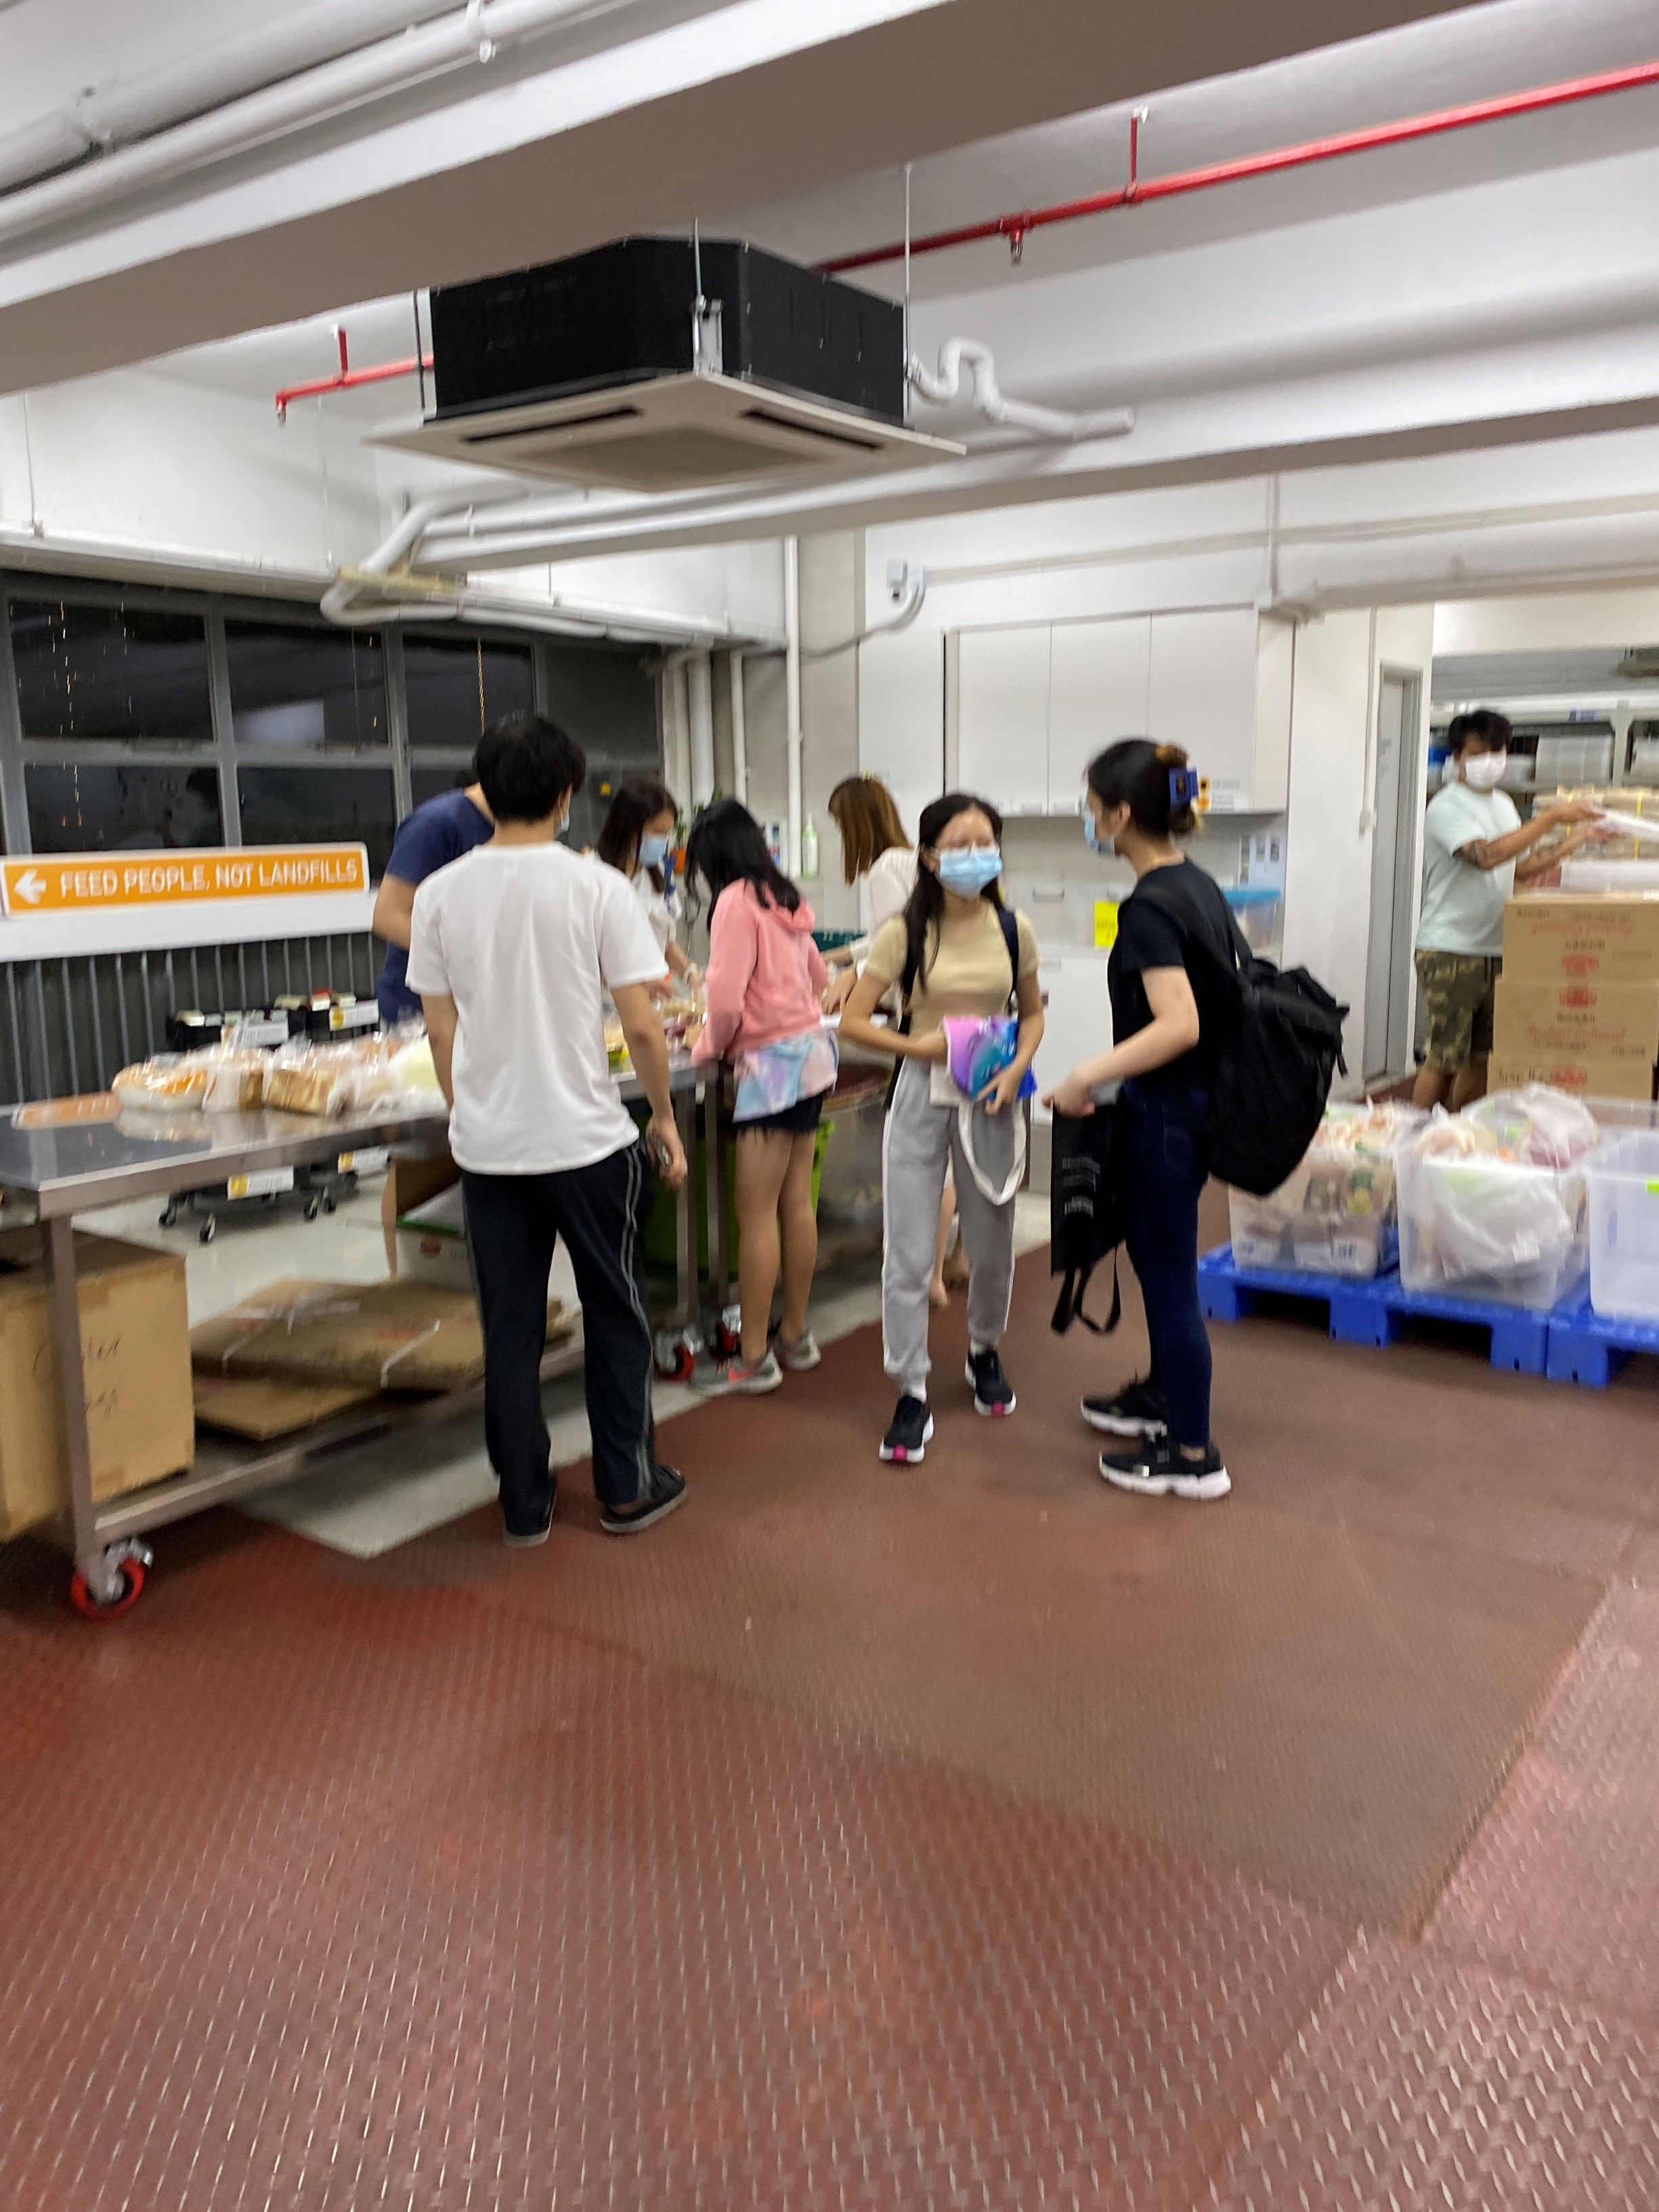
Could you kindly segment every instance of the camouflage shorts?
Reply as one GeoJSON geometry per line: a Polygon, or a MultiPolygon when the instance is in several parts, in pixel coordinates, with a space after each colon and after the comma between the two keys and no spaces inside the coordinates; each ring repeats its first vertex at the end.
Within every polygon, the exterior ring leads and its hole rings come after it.
{"type": "Polygon", "coordinates": [[[1501,958],[1419,949],[1414,958],[1426,1019],[1426,1065],[1443,1073],[1458,1073],[1473,1060],[1489,1056],[1492,1045],[1495,986],[1502,966],[1501,958]]]}

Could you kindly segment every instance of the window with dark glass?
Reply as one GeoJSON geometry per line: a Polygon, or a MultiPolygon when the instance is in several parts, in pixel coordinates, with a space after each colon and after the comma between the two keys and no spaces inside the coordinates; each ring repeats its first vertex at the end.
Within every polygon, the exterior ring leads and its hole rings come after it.
{"type": "Polygon", "coordinates": [[[59,764],[30,762],[23,769],[32,845],[37,854],[118,850],[149,850],[222,845],[223,838],[218,771],[210,766],[97,762],[59,764]]]}
{"type": "Polygon", "coordinates": [[[302,765],[242,765],[237,770],[243,842],[247,845],[304,842],[362,842],[368,848],[371,873],[377,880],[383,873],[397,826],[393,780],[389,769],[302,765]]]}
{"type": "Polygon", "coordinates": [[[534,709],[533,656],[528,647],[479,639],[404,635],[404,658],[409,739],[411,749],[472,749],[484,729],[507,714],[534,709]]]}
{"type": "Polygon", "coordinates": [[[228,618],[226,627],[234,738],[238,745],[295,752],[383,749],[389,744],[383,647],[379,633],[228,618]]]}
{"type": "Polygon", "coordinates": [[[471,766],[456,765],[444,768],[412,768],[410,776],[412,804],[417,806],[454,790],[467,788],[473,780],[471,766]]]}
{"type": "Polygon", "coordinates": [[[122,740],[146,744],[191,744],[210,742],[213,734],[205,620],[198,614],[110,605],[84,605],[64,599],[15,597],[9,601],[9,621],[21,734],[30,741],[122,740]]]}

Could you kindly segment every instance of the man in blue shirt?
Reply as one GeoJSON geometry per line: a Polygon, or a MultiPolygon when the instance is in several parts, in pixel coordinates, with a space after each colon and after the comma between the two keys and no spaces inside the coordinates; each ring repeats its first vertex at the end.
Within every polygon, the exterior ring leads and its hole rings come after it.
{"type": "Polygon", "coordinates": [[[398,828],[373,911],[372,929],[389,948],[376,988],[382,1023],[389,1027],[402,1019],[422,1015],[422,1000],[407,988],[406,975],[415,893],[419,884],[429,876],[491,837],[495,825],[480,785],[475,781],[464,789],[443,793],[411,811],[398,828]]]}

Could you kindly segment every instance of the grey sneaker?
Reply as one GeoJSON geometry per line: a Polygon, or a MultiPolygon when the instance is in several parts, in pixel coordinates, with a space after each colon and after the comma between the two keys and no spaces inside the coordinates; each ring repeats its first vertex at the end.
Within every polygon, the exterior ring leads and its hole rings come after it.
{"type": "Polygon", "coordinates": [[[600,1525],[605,1533],[619,1536],[639,1533],[653,1526],[678,1508],[684,1499],[688,1491],[684,1477],[676,1470],[663,1464],[653,1468],[651,1491],[647,1498],[625,1508],[601,1504],[600,1525]]]}
{"type": "Polygon", "coordinates": [[[785,1370],[795,1373],[810,1371],[821,1364],[822,1354],[810,1328],[793,1344],[787,1344],[780,1334],[772,1340],[772,1348],[785,1370]]]}
{"type": "Polygon", "coordinates": [[[727,1395],[764,1395],[782,1386],[783,1372],[775,1352],[769,1346],[760,1361],[747,1365],[738,1355],[708,1367],[699,1367],[690,1377],[690,1388],[701,1395],[711,1396],[727,1395]]]}

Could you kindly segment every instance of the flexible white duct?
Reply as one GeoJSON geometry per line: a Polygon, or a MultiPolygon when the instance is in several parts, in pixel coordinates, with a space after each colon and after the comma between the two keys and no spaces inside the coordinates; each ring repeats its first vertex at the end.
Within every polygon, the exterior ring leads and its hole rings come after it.
{"type": "Polygon", "coordinates": [[[253,27],[200,52],[187,64],[153,70],[126,82],[93,82],[64,110],[0,137],[0,190],[9,189],[79,160],[93,150],[123,146],[454,9],[455,0],[313,0],[287,15],[274,12],[253,27]]]}
{"type": "Polygon", "coordinates": [[[349,627],[400,621],[433,623],[462,618],[516,625],[564,635],[583,635],[660,642],[668,640],[705,644],[726,643],[734,635],[730,623],[676,614],[658,617],[609,603],[563,599],[556,594],[545,608],[505,594],[491,595],[467,584],[427,597],[414,587],[428,580],[412,578],[406,566],[411,550],[434,521],[444,517],[469,518],[474,507],[518,496],[517,486],[495,483],[459,498],[452,491],[412,504],[399,523],[358,568],[343,571],[320,597],[320,610],[330,621],[349,627]]]}
{"type": "Polygon", "coordinates": [[[1023,430],[1039,438],[1065,442],[1127,434],[1134,428],[1134,410],[1121,408],[1089,413],[1059,410],[1006,397],[998,386],[993,351],[981,342],[957,337],[945,341],[940,349],[937,373],[929,372],[918,356],[912,356],[908,365],[908,380],[923,398],[936,404],[949,404],[961,394],[963,364],[970,369],[970,399],[976,410],[997,426],[1023,430]]]}
{"type": "Polygon", "coordinates": [[[59,175],[23,188],[0,201],[0,242],[14,240],[163,185],[222,155],[235,155],[459,66],[489,61],[501,48],[607,7],[611,0],[472,0],[474,4],[322,64],[59,175]]]}

